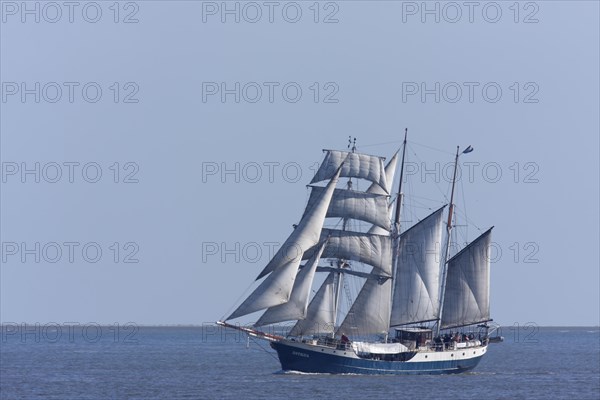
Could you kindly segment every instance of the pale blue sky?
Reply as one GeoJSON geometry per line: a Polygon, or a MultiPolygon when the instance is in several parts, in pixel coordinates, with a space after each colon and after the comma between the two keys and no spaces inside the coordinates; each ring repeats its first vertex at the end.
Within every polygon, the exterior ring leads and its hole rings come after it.
{"type": "MultiPolygon", "coordinates": [[[[348,135],[357,136],[360,151],[392,156],[406,126],[410,130],[413,191],[442,202],[435,175],[422,172],[450,162],[456,145],[475,147],[462,161],[473,162],[473,179],[458,187],[460,207],[464,190],[469,218],[482,229],[495,224],[494,237],[503,254],[492,266],[492,315],[501,324],[599,325],[599,53],[598,1],[521,2],[517,17],[513,1],[496,3],[503,14],[494,24],[496,6],[484,1],[475,9],[471,23],[466,6],[458,23],[450,23],[456,10],[440,7],[440,23],[430,14],[421,22],[420,2],[322,2],[316,24],[314,2],[278,3],[270,23],[268,6],[261,6],[262,19],[250,24],[256,12],[240,1],[240,23],[214,9],[222,3],[147,1],[122,3],[116,24],[113,2],[98,2],[102,15],[94,24],[96,8],[74,9],[71,24],[66,7],[55,24],[56,10],[40,7],[40,22],[19,9],[21,2],[2,2],[1,38],[1,151],[2,171],[0,309],[2,322],[134,322],[140,324],[201,324],[224,316],[268,260],[266,242],[282,242],[300,216],[308,194],[306,187],[325,148],[345,148],[348,135]],[[240,81],[240,102],[205,91],[215,88],[214,82],[233,88],[240,81]],[[80,249],[94,241],[103,253],[96,264],[85,260],[80,249]],[[21,183],[22,162],[30,169],[40,162],[40,184],[31,173],[21,183]],[[95,104],[85,100],[81,90],[88,82],[88,100],[99,85],[103,95],[95,104]],[[432,90],[439,81],[439,104],[432,93],[420,98],[421,82],[432,90]],[[22,100],[22,82],[35,93],[35,82],[40,82],[40,103],[31,92],[22,100]],[[23,252],[21,243],[32,249],[40,242],[40,262],[23,252]],[[237,263],[220,245],[246,250],[237,263]],[[103,174],[97,183],[88,183],[80,173],[85,163],[88,181],[99,167],[103,174]],[[222,167],[233,168],[240,163],[239,183],[231,173],[221,178],[222,167]],[[55,264],[47,261],[55,256],[55,241],[64,253],[55,264]],[[72,264],[65,242],[76,242],[72,264]],[[54,184],[56,164],[62,165],[62,178],[54,184]],[[262,98],[251,104],[257,86],[262,87],[262,98]],[[298,23],[286,22],[295,18],[297,7],[303,12],[298,23]],[[503,93],[496,103],[491,101],[498,86],[503,93]],[[254,261],[255,242],[264,254],[254,261]],[[56,86],[62,87],[62,96],[55,104],[56,86]],[[73,184],[68,179],[68,164],[74,169],[73,184]],[[72,104],[68,99],[68,85],[74,88],[72,104]],[[303,96],[292,104],[298,86],[303,96]],[[458,85],[463,96],[453,103],[458,85]],[[128,254],[139,263],[123,263],[128,254]],[[272,104],[268,98],[269,86],[274,88],[272,104]],[[257,164],[263,175],[254,179],[257,164]],[[139,23],[122,23],[127,16],[139,23]],[[298,165],[303,177],[294,179],[298,165]],[[470,103],[469,87],[475,88],[470,103]]],[[[88,246],[88,259],[94,258],[95,246],[88,246]]],[[[438,185],[445,194],[448,184],[443,179],[438,185]]]]}

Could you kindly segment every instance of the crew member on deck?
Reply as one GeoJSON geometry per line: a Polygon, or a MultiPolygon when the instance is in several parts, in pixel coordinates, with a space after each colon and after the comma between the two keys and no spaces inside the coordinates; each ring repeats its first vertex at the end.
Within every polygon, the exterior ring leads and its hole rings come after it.
{"type": "Polygon", "coordinates": [[[341,342],[344,343],[350,343],[350,342],[349,338],[344,334],[346,333],[342,333],[341,338],[341,342]]]}

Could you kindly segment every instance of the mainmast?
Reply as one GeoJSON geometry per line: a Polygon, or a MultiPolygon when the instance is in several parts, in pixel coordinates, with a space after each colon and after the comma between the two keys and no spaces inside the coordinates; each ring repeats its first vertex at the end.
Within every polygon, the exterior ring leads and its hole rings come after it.
{"type": "MultiPolygon", "coordinates": [[[[403,175],[405,159],[405,155],[407,144],[407,128],[405,128],[405,133],[403,143],[403,148],[401,164],[397,198],[396,199],[396,205],[394,222],[392,228],[392,279],[394,283],[397,278],[397,264],[399,256],[400,234],[400,213],[403,195],[402,192],[403,175]]],[[[394,285],[389,289],[393,292],[395,285],[394,285]]],[[[390,310],[390,323],[391,321],[391,308],[390,310]]]]}
{"type": "Polygon", "coordinates": [[[400,234],[399,230],[400,226],[400,212],[402,201],[403,194],[401,190],[402,186],[404,165],[406,148],[407,144],[407,128],[405,128],[405,134],[403,144],[403,149],[401,165],[399,186],[398,190],[398,194],[396,202],[396,208],[395,213],[394,226],[396,230],[396,235],[398,238],[400,234]]]}
{"type": "Polygon", "coordinates": [[[457,171],[459,154],[465,154],[473,151],[472,146],[468,146],[462,153],[459,153],[459,146],[457,146],[453,176],[450,202],[448,215],[447,228],[447,233],[445,249],[445,254],[443,259],[441,279],[441,287],[439,309],[439,314],[437,322],[436,332],[435,336],[439,336],[440,332],[442,315],[443,313],[443,306],[446,286],[447,264],[449,257],[450,244],[451,236],[454,205],[453,203],[455,187],[457,171]]]}
{"type": "Polygon", "coordinates": [[[392,275],[393,279],[396,279],[397,262],[398,258],[400,231],[400,213],[402,202],[403,195],[402,192],[403,175],[405,159],[405,155],[407,143],[407,133],[408,129],[405,127],[405,132],[403,144],[403,148],[401,164],[400,171],[400,176],[398,188],[398,194],[396,199],[396,203],[395,216],[392,231],[393,248],[392,253],[392,266],[393,270],[392,275]]]}

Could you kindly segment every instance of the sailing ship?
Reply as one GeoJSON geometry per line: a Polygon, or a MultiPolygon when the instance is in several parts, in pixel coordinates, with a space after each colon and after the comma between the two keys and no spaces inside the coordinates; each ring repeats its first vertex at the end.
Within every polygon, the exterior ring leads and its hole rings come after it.
{"type": "Polygon", "coordinates": [[[221,326],[242,331],[252,337],[266,340],[277,353],[283,370],[311,373],[388,374],[432,374],[459,373],[473,369],[486,353],[494,327],[491,323],[489,299],[491,227],[450,258],[450,240],[453,227],[454,191],[459,156],[472,151],[472,147],[456,151],[451,195],[446,217],[446,204],[409,228],[401,232],[400,210],[403,203],[402,187],[407,141],[405,130],[398,190],[394,200],[391,191],[400,148],[386,165],[384,157],[356,152],[356,138],[346,151],[324,150],[325,156],[310,184],[311,192],[303,215],[291,234],[256,278],[261,283],[228,317],[216,323],[221,326]],[[341,301],[342,291],[348,292],[350,278],[360,281],[358,293],[344,308],[341,301]],[[266,310],[250,328],[230,321],[262,310],[266,310]],[[291,321],[293,325],[286,335],[267,333],[264,328],[291,321]],[[353,186],[360,181],[369,184],[367,190],[358,190],[353,186]],[[319,282],[320,286],[313,295],[312,287],[319,282]],[[341,178],[348,178],[344,186],[340,185],[341,178]],[[333,228],[324,223],[333,220],[333,228]]]}

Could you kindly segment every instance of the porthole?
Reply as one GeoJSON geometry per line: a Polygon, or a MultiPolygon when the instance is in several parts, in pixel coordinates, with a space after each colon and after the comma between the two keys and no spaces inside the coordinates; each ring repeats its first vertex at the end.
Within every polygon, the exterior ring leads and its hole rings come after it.
{"type": "Polygon", "coordinates": [[[453,355],[455,354],[451,354],[451,357],[455,356],[453,355]]]}
{"type": "Polygon", "coordinates": [[[425,358],[428,358],[427,354],[426,356],[425,354],[425,358]]]}
{"type": "Polygon", "coordinates": [[[462,355],[464,356],[465,354],[463,351],[462,355]]]}
{"type": "Polygon", "coordinates": [[[476,354],[476,351],[473,351],[473,354],[476,354]]]}

